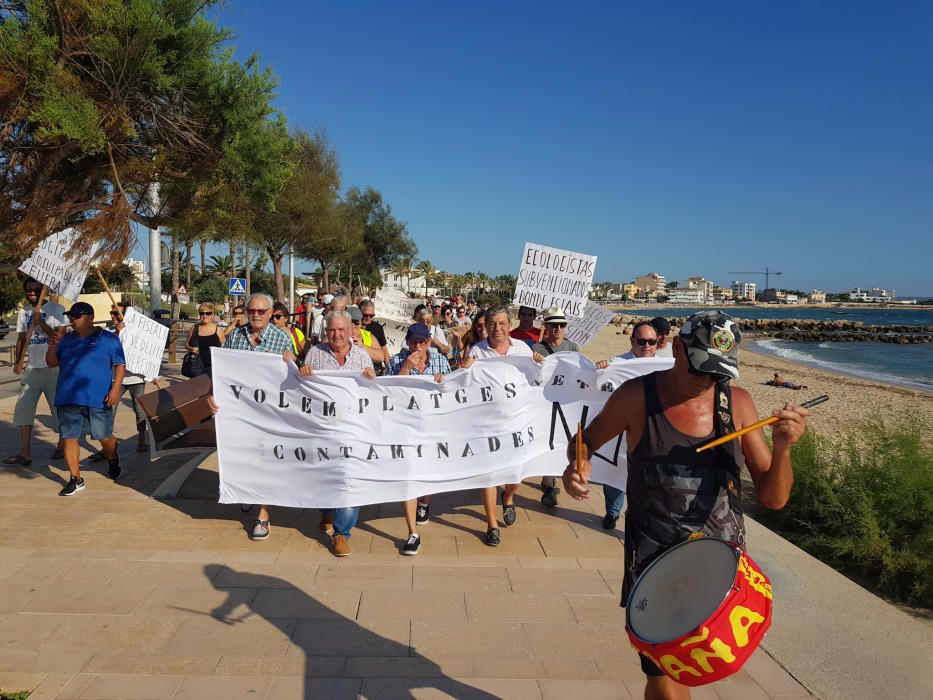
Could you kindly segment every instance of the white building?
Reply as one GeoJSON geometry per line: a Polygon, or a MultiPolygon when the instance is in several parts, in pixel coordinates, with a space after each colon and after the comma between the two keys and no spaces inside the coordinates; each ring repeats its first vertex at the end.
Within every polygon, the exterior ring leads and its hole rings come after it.
{"type": "Polygon", "coordinates": [[[150,276],[145,264],[143,261],[131,258],[127,258],[123,262],[132,270],[137,283],[140,287],[144,287],[148,285],[150,280],[150,276]]]}
{"type": "Polygon", "coordinates": [[[692,305],[701,305],[706,303],[705,291],[700,289],[681,288],[679,287],[667,290],[666,294],[669,303],[692,305]]]}
{"type": "Polygon", "coordinates": [[[381,269],[380,274],[383,281],[383,287],[389,289],[397,289],[407,293],[411,293],[421,297],[436,295],[438,291],[437,288],[428,286],[425,278],[417,273],[410,276],[404,275],[397,275],[387,269],[381,269]]]}
{"type": "Polygon", "coordinates": [[[756,283],[741,281],[732,281],[731,286],[734,299],[745,299],[754,300],[756,296],[756,283]]]}
{"type": "Polygon", "coordinates": [[[878,303],[885,302],[893,302],[896,298],[895,290],[891,290],[878,288],[872,288],[864,290],[857,288],[849,293],[849,298],[854,301],[874,302],[878,303]]]}

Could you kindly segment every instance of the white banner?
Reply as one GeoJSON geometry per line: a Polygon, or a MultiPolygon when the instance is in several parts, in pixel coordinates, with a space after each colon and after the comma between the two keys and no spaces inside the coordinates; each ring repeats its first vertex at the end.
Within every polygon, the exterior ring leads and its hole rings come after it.
{"type": "Polygon", "coordinates": [[[593,256],[526,242],[518,274],[515,295],[513,303],[543,310],[553,306],[561,308],[567,316],[578,317],[582,315],[591,289],[597,258],[593,256]]]}
{"type": "Polygon", "coordinates": [[[43,240],[18,269],[22,272],[47,286],[51,291],[72,301],[76,301],[86,278],[90,264],[100,244],[94,244],[88,252],[79,256],[73,250],[79,234],[74,228],[69,228],[55,233],[43,240]]]}
{"type": "Polygon", "coordinates": [[[582,347],[591,341],[615,317],[615,313],[587,299],[582,317],[569,319],[565,335],[566,339],[574,342],[582,347]]]}
{"type": "Polygon", "coordinates": [[[403,322],[381,317],[374,319],[383,326],[386,338],[386,341],[390,356],[399,352],[406,347],[405,338],[411,322],[403,322]]]}
{"type": "Polygon", "coordinates": [[[418,299],[412,299],[399,289],[379,289],[374,300],[376,312],[379,316],[401,322],[411,323],[412,316],[416,307],[423,302],[418,299]]]}
{"type": "Polygon", "coordinates": [[[121,331],[119,336],[124,350],[127,371],[143,375],[146,381],[151,381],[158,377],[169,330],[169,328],[137,312],[132,308],[128,308],[124,317],[125,326],[121,331]]]}
{"type": "MultiPolygon", "coordinates": [[[[286,364],[278,355],[212,349],[214,396],[220,408],[216,419],[221,503],[254,503],[307,508],[347,507],[404,500],[422,495],[518,482],[528,476],[561,474],[567,463],[566,447],[581,420],[586,426],[599,412],[610,394],[627,379],[671,366],[671,360],[657,358],[611,363],[609,369],[598,371],[590,360],[579,353],[557,353],[538,366],[528,357],[507,357],[476,361],[471,368],[448,375],[442,384],[421,376],[365,378],[355,373],[321,372],[303,378],[293,364],[286,364]]],[[[626,449],[623,435],[602,447],[593,457],[593,480],[626,488],[626,449]]]]}

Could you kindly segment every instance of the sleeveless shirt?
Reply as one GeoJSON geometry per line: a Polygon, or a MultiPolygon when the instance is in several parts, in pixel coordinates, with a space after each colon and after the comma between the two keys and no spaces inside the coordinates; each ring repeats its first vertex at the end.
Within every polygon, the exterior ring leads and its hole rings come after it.
{"type": "Polygon", "coordinates": [[[665,416],[657,391],[656,373],[644,376],[645,420],[643,434],[637,446],[629,451],[627,484],[628,504],[625,520],[625,572],[622,594],[623,607],[633,583],[650,563],[669,548],[699,532],[745,546],[745,531],[742,513],[740,472],[745,463],[738,439],[698,454],[696,447],[714,438],[734,431],[729,382],[718,382],[714,394],[714,430],[706,437],[689,436],[676,429],[665,416]]]}

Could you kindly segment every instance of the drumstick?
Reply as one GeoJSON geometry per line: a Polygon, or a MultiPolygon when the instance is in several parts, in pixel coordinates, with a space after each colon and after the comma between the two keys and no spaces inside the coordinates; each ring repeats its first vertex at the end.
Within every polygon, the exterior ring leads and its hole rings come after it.
{"type": "MultiPolygon", "coordinates": [[[[772,416],[744,428],[716,439],[699,447],[696,448],[696,452],[701,452],[733,440],[743,435],[778,421],[778,417],[772,416]]],[[[800,407],[809,409],[826,401],[829,399],[828,395],[822,395],[801,404],[800,407]]]]}
{"type": "Polygon", "coordinates": [[[578,475],[582,475],[583,446],[582,431],[582,422],[578,422],[578,428],[576,436],[576,458],[575,469],[578,475]]]}
{"type": "Polygon", "coordinates": [[[123,320],[123,316],[107,283],[99,268],[97,268],[96,272],[112,304],[112,308],[117,312],[118,320],[122,322],[123,320]]]}

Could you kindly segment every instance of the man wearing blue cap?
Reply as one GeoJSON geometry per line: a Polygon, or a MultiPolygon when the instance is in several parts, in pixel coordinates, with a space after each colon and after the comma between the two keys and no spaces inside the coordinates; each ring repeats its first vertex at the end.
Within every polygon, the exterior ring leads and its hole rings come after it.
{"type": "Polygon", "coordinates": [[[121,396],[126,363],[121,342],[113,332],[93,326],[94,310],[88,303],[78,302],[66,313],[75,332],[66,334],[56,333],[49,337],[46,359],[48,367],[60,367],[55,402],[58,413],[60,437],[63,443],[65,460],[71,475],[69,481],[58,495],[71,497],[86,487],[79,468],[79,439],[88,434],[101,443],[103,452],[108,462],[108,476],[116,480],[121,471],[116,438],[113,434],[113,414],[121,396]]]}
{"type": "MultiPolygon", "coordinates": [[[[390,359],[388,374],[405,376],[414,375],[432,375],[439,384],[445,375],[450,373],[451,369],[447,358],[439,352],[429,352],[432,335],[432,329],[423,323],[414,323],[409,328],[406,334],[407,347],[390,359]]],[[[421,539],[416,530],[416,524],[428,523],[430,496],[425,496],[419,499],[411,499],[403,503],[403,512],[409,531],[409,537],[401,552],[406,555],[416,555],[420,549],[421,539]]]]}

